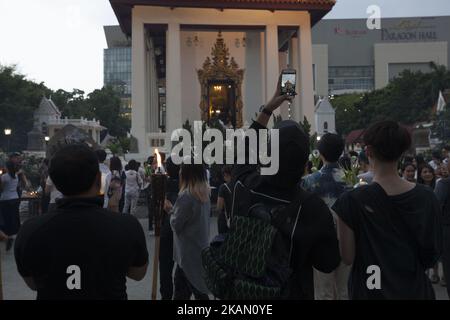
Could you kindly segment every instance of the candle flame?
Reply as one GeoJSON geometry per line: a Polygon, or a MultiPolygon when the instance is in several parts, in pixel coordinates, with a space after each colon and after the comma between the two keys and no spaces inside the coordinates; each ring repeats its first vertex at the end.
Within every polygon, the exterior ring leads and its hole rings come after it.
{"type": "Polygon", "coordinates": [[[157,158],[157,166],[158,168],[162,168],[162,159],[158,149],[155,150],[155,151],[157,158]]]}

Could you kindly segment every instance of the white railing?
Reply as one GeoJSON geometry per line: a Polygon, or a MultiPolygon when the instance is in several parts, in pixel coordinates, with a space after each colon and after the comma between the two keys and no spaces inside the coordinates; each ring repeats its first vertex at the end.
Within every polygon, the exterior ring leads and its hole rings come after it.
{"type": "Polygon", "coordinates": [[[66,118],[60,119],[61,118],[57,118],[53,119],[49,119],[48,125],[65,125],[84,126],[97,127],[101,127],[100,121],[95,120],[97,119],[89,120],[84,118],[76,119],[70,119],[66,118]]]}

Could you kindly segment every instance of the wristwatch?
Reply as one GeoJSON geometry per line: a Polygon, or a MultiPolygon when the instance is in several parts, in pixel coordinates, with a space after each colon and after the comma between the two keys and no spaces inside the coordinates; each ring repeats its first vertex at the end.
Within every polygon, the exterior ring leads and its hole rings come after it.
{"type": "Polygon", "coordinates": [[[261,112],[265,114],[270,117],[273,115],[273,112],[267,109],[266,108],[264,104],[262,107],[261,105],[260,112],[261,112]]]}

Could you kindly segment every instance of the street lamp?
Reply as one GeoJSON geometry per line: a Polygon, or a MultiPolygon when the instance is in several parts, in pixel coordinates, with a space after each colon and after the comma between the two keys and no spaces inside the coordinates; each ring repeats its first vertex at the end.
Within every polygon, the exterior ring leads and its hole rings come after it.
{"type": "Polygon", "coordinates": [[[45,137],[45,141],[47,144],[50,140],[50,137],[48,136],[45,137]]]}
{"type": "Polygon", "coordinates": [[[5,130],[4,128],[4,133],[7,139],[7,152],[9,152],[10,148],[10,137],[12,134],[12,129],[8,128],[6,128],[5,130]]]}

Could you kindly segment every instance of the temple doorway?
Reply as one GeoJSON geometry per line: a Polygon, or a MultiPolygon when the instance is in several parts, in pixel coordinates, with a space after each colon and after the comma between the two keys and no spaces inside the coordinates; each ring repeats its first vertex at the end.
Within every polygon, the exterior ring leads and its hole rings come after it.
{"type": "Polygon", "coordinates": [[[198,70],[198,75],[201,86],[201,101],[200,105],[202,120],[209,123],[219,120],[227,127],[240,128],[243,126],[243,114],[242,85],[244,74],[244,70],[239,68],[233,57],[230,58],[229,50],[225,44],[221,33],[219,32],[218,38],[212,50],[212,58],[207,57],[201,70],[198,70]]]}
{"type": "Polygon", "coordinates": [[[220,120],[225,126],[230,127],[236,127],[236,100],[235,85],[233,81],[229,81],[211,80],[209,83],[208,97],[209,105],[209,117],[208,121],[220,120]]]}

